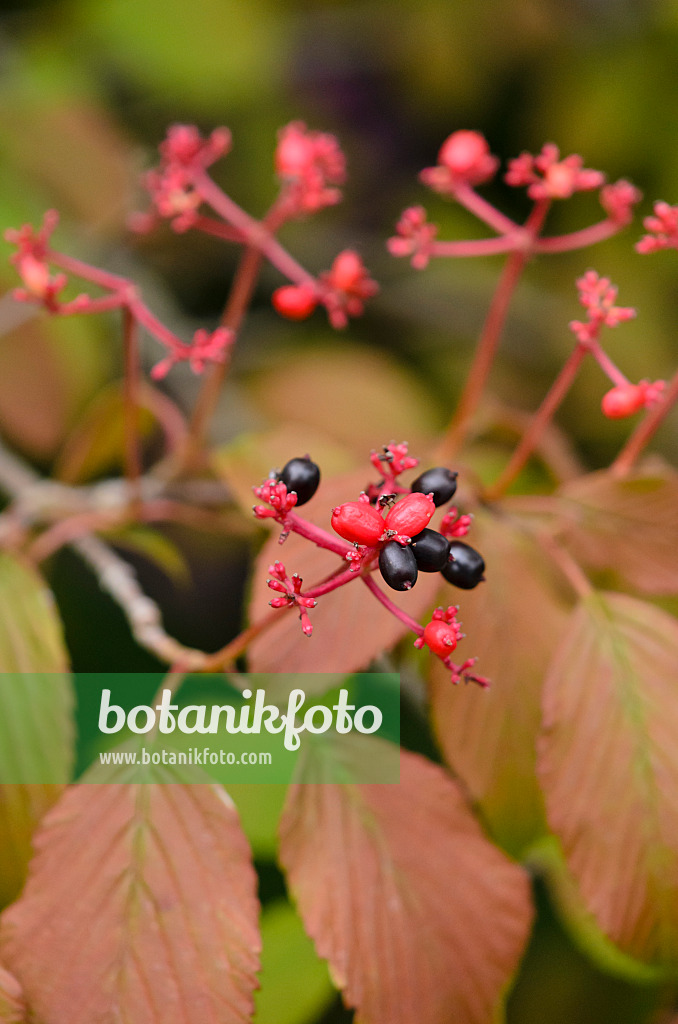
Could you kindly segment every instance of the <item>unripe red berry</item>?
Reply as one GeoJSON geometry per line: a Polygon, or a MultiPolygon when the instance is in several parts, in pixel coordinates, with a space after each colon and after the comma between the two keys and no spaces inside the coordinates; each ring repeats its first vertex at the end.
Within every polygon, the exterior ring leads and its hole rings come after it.
{"type": "Polygon", "coordinates": [[[454,626],[440,619],[435,619],[426,625],[423,635],[423,642],[436,654],[444,659],[446,658],[453,652],[457,645],[457,632],[454,626]]]}
{"type": "Polygon", "coordinates": [[[313,312],[317,304],[316,297],[311,289],[303,286],[288,285],[275,290],[272,296],[272,303],[277,312],[288,319],[301,320],[308,318],[313,312]]]}
{"type": "Polygon", "coordinates": [[[602,403],[602,411],[609,418],[622,418],[633,414],[640,410],[645,404],[645,392],[639,385],[629,384],[614,387],[603,396],[602,403]]]}
{"type": "Polygon", "coordinates": [[[376,508],[366,502],[360,501],[352,501],[343,504],[333,509],[331,523],[333,528],[341,537],[350,542],[370,546],[376,545],[384,531],[384,520],[376,508]]]}
{"type": "Polygon", "coordinates": [[[427,526],[435,511],[435,505],[433,499],[427,495],[418,492],[407,495],[392,508],[386,517],[385,526],[387,530],[393,530],[396,534],[412,537],[417,535],[427,526]]]}

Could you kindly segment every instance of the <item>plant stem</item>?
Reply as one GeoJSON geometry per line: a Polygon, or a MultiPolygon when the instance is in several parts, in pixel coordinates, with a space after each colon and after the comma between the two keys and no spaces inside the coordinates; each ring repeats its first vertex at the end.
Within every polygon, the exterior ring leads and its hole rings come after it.
{"type": "MultiPolygon", "coordinates": [[[[217,407],[223,384],[230,365],[230,355],[223,362],[215,364],[207,375],[197,399],[190,422],[188,435],[179,459],[180,471],[187,472],[194,468],[203,449],[209,425],[217,407]]],[[[243,252],[221,321],[221,325],[237,333],[248,308],[255,288],[263,258],[262,253],[258,248],[248,245],[243,252]]]]}
{"type": "Polygon", "coordinates": [[[497,480],[484,492],[485,500],[495,500],[502,496],[518,475],[537,446],[542,435],[575,379],[580,365],[587,353],[587,347],[581,344],[577,344],[559,373],[506,466],[497,480]]]}
{"type": "Polygon", "coordinates": [[[307,591],[303,591],[303,597],[315,598],[323,595],[351,582],[355,579],[360,578],[360,573],[349,568],[333,576],[324,582],[313,587],[307,591]]]}
{"type": "MultiPolygon", "coordinates": [[[[247,647],[253,640],[277,621],[280,614],[286,612],[287,608],[273,609],[273,610],[257,622],[248,627],[222,648],[211,655],[207,655],[201,670],[212,671],[219,668],[225,668],[234,662],[237,657],[245,651],[247,647]]],[[[292,603],[287,607],[294,607],[292,603]]]]}
{"type": "Polygon", "coordinates": [[[464,390],[441,445],[438,450],[438,456],[444,461],[451,458],[463,443],[472,418],[476,411],[492,366],[512,296],[524,268],[527,258],[526,253],[513,251],[507,258],[487,315],[464,390]]]}
{"type": "Polygon", "coordinates": [[[351,545],[337,538],[292,512],[286,518],[286,522],[291,531],[308,540],[320,547],[334,552],[343,557],[353,549],[351,545]]]}
{"type": "Polygon", "coordinates": [[[420,624],[405,612],[403,611],[385,594],[381,590],[370,576],[360,576],[364,583],[377,600],[412,631],[418,636],[423,635],[424,629],[420,624]]]}
{"type": "MultiPolygon", "coordinates": [[[[548,199],[536,202],[522,230],[528,243],[524,249],[511,252],[506,261],[491,302],[464,390],[437,454],[443,460],[449,460],[462,445],[483,393],[494,360],[513,294],[539,234],[550,205],[548,199]]],[[[513,231],[517,227],[511,222],[513,231]]]]}
{"type": "Polygon", "coordinates": [[[139,397],[140,373],[138,343],[138,323],[129,307],[125,306],[123,310],[124,364],[123,408],[124,454],[125,476],[129,486],[131,505],[138,505],[140,498],[139,482],[141,475],[141,465],[139,445],[139,397]]]}
{"type": "Polygon", "coordinates": [[[678,400],[678,373],[676,373],[669,383],[668,387],[661,399],[654,407],[649,410],[644,418],[629,438],[610,468],[611,473],[617,477],[623,477],[629,473],[642,452],[656,432],[667,415],[678,400]]]}

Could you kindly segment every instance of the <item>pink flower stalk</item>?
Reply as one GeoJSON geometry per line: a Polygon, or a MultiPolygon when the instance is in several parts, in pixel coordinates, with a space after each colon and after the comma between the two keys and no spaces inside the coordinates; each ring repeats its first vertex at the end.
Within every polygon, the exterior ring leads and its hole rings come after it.
{"type": "Polygon", "coordinates": [[[305,596],[301,594],[302,579],[296,572],[289,578],[284,565],[277,560],[273,565],[269,566],[268,571],[270,575],[266,582],[270,589],[282,595],[281,597],[273,598],[269,603],[271,607],[276,608],[290,607],[295,604],[299,609],[299,614],[303,633],[308,637],[312,636],[313,628],[309,618],[307,609],[316,607],[317,602],[314,598],[305,596]]]}
{"type": "Polygon", "coordinates": [[[577,281],[580,302],[587,312],[588,318],[587,322],[573,321],[568,325],[580,342],[586,343],[597,338],[603,325],[614,327],[635,317],[637,312],[631,307],[620,307],[615,305],[618,289],[610,283],[610,279],[601,277],[594,270],[590,270],[577,281]]]}
{"type": "Polygon", "coordinates": [[[228,352],[235,340],[235,335],[233,331],[223,327],[218,327],[212,334],[202,328],[196,331],[191,345],[187,345],[180,342],[173,345],[168,356],[152,368],[151,373],[152,378],[156,380],[164,378],[172,367],[181,361],[187,361],[195,374],[201,374],[208,363],[224,363],[228,352]]]}
{"type": "Polygon", "coordinates": [[[404,210],[396,226],[397,235],[387,239],[388,252],[397,257],[411,256],[411,265],[416,269],[423,269],[428,265],[432,252],[432,246],[438,231],[438,226],[428,222],[426,210],[421,206],[413,206],[404,210]]]}
{"type": "Polygon", "coordinates": [[[638,252],[644,254],[655,252],[664,249],[674,248],[678,249],[678,206],[672,206],[662,201],[654,203],[654,214],[644,219],[643,224],[649,233],[641,238],[635,247],[638,252]]]}
{"type": "Polygon", "coordinates": [[[460,130],[451,134],[444,142],[439,152],[437,165],[420,171],[420,180],[435,191],[452,196],[463,186],[472,187],[490,180],[495,174],[499,164],[498,159],[490,153],[489,145],[481,133],[467,130],[460,130]]]}
{"type": "Polygon", "coordinates": [[[378,283],[371,278],[358,253],[353,250],[343,250],[335,259],[329,272],[319,275],[320,299],[326,307],[331,325],[336,328],[346,327],[349,316],[359,316],[363,313],[365,300],[375,295],[379,289],[378,283]]]}
{"type": "Polygon", "coordinates": [[[345,158],[336,138],[331,134],[308,130],[303,122],[295,121],[280,130],[275,157],[276,172],[287,189],[286,198],[290,216],[314,212],[324,207],[338,203],[342,199],[341,191],[335,186],[344,184],[346,173],[345,158]]]}
{"type": "Polygon", "coordinates": [[[527,152],[510,161],[505,180],[511,186],[527,186],[528,195],[534,200],[563,199],[571,197],[575,192],[591,190],[600,187],[606,178],[602,172],[583,168],[582,158],[575,154],[561,160],[558,147],[551,143],[546,143],[539,154],[535,156],[527,152]]]}

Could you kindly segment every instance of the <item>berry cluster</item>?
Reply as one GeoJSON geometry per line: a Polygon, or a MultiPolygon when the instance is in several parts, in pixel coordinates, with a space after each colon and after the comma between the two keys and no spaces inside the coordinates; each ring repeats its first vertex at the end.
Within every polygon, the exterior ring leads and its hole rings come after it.
{"type": "Polygon", "coordinates": [[[377,570],[385,584],[394,591],[407,592],[416,584],[420,572],[441,574],[444,580],[461,589],[474,589],[484,578],[485,562],[478,552],[459,538],[467,534],[472,519],[452,507],[442,518],[439,531],[429,527],[435,512],[456,494],[457,473],[445,467],[435,467],[420,474],[407,488],[399,482],[400,474],[418,465],[418,460],[409,455],[406,444],[390,444],[371,454],[371,461],[383,478],[369,485],[358,498],[334,507],[330,513],[331,527],[342,541],[299,516],[295,510],[315,496],[321,480],[320,469],[308,455],[291,459],[281,470],[274,470],[254,492],[264,504],[253,506],[254,514],[261,519],[273,519],[282,526],[281,544],[291,531],[341,556],[349,564],[301,595],[301,579],[295,574],[290,578],[280,562],[269,568],[268,586],[284,595],[269,602],[275,608],[298,606],[305,635],[312,635],[307,609],[315,607],[317,597],[361,578],[382,604],[417,634],[416,646],[427,646],[450,667],[454,683],[465,677],[486,686],[487,680],[467,673],[475,659],[458,666],[449,659],[463,635],[456,619],[457,608],[438,609],[429,623],[423,627],[395,605],[371,578],[377,570]]]}

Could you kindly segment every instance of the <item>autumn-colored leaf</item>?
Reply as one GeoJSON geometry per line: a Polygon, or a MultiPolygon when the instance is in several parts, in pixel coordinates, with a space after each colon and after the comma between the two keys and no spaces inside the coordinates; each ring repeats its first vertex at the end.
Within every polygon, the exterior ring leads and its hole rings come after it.
{"type": "Polygon", "coordinates": [[[678,745],[678,693],[675,686],[678,661],[678,622],[660,609],[624,594],[595,594],[580,602],[546,678],[543,697],[543,731],[539,748],[539,768],[550,825],[562,843],[567,862],[587,906],[603,932],[629,954],[646,962],[678,966],[678,745]]]}
{"type": "MultiPolygon", "coordinates": [[[[407,632],[407,627],[379,603],[358,578],[319,599],[317,606],[310,613],[314,634],[309,638],[303,633],[296,613],[281,609],[279,621],[259,636],[249,647],[249,669],[254,672],[351,672],[366,667],[374,657],[391,647],[407,632]]],[[[249,620],[255,622],[270,612],[271,591],[265,586],[269,566],[276,560],[282,561],[290,573],[299,572],[306,590],[322,580],[343,564],[339,556],[293,534],[280,546],[278,528],[257,557],[253,578],[249,620]]],[[[355,500],[374,475],[369,466],[365,470],[324,481],[313,499],[298,513],[330,533],[331,508],[343,502],[355,500]]],[[[433,606],[439,583],[438,575],[421,573],[415,587],[410,592],[398,593],[388,589],[377,572],[375,580],[395,603],[415,619],[433,606]]]]}
{"type": "Polygon", "coordinates": [[[252,381],[250,389],[258,405],[271,418],[271,422],[300,424],[306,427],[309,446],[316,431],[340,444],[359,459],[364,459],[369,451],[391,441],[408,441],[413,455],[419,456],[426,449],[440,424],[430,391],[417,382],[415,378],[383,352],[378,353],[344,340],[339,346],[333,338],[329,346],[305,346],[295,352],[283,351],[276,358],[272,353],[265,372],[252,381]]]}
{"type": "Polygon", "coordinates": [[[481,551],[486,562],[486,581],[470,592],[456,592],[469,655],[478,655],[478,671],[493,681],[487,691],[450,686],[449,673],[437,659],[432,659],[431,701],[436,736],[447,761],[463,780],[474,800],[479,803],[493,836],[515,855],[544,830],[543,803],[535,774],[536,742],[540,721],[540,694],[544,674],[567,621],[566,604],[541,550],[528,533],[505,519],[478,513],[469,541],[481,551]]]}
{"type": "Polygon", "coordinates": [[[17,980],[4,968],[0,967],[0,1024],[22,1024],[26,1019],[26,1009],[21,988],[17,980]]]}
{"type": "MultiPolygon", "coordinates": [[[[488,1024],[511,978],[527,940],[532,915],[527,875],[487,840],[467,806],[457,784],[439,768],[418,755],[402,751],[400,785],[302,784],[291,787],[281,823],[281,861],[305,925],[349,1006],[356,1007],[358,1021],[371,1024],[488,1024]]],[[[316,780],[323,770],[311,760],[326,748],[305,747],[306,777],[316,780]]]]}
{"type": "Polygon", "coordinates": [[[650,464],[625,479],[617,479],[606,471],[597,472],[566,484],[559,493],[566,519],[566,540],[575,558],[595,569],[611,569],[644,594],[673,594],[678,592],[678,473],[668,467],[650,464]]]}
{"type": "Polygon", "coordinates": [[[0,556],[0,906],[10,902],[21,888],[31,853],[31,837],[40,818],[58,797],[64,783],[70,779],[74,755],[73,694],[61,629],[52,598],[43,581],[30,569],[7,553],[0,556]]]}
{"type": "MultiPolygon", "coordinates": [[[[100,384],[104,373],[109,369],[110,357],[89,323],[75,318],[48,318],[38,308],[15,302],[6,294],[0,314],[0,425],[3,435],[29,454],[43,460],[52,457],[61,444],[76,411],[100,384]]],[[[8,277],[3,274],[0,290],[8,290],[19,283],[15,275],[8,277]]]]}
{"type": "Polygon", "coordinates": [[[134,785],[128,768],[108,777],[112,784],[80,784],[69,789],[45,819],[35,838],[36,853],[22,897],[0,918],[0,956],[21,983],[32,1014],[50,1024],[121,1024],[229,1024],[248,1021],[253,1011],[259,946],[255,872],[233,805],[223,790],[213,785],[179,785],[187,776],[161,766],[149,770],[148,784],[134,785]]]}

